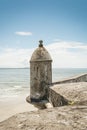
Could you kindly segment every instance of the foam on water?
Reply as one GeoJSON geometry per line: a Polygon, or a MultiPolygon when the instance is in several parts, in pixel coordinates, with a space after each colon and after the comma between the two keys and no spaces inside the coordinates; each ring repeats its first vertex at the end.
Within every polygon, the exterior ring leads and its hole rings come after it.
{"type": "Polygon", "coordinates": [[[23,87],[21,86],[16,85],[12,88],[17,89],[21,89],[23,87]]]}

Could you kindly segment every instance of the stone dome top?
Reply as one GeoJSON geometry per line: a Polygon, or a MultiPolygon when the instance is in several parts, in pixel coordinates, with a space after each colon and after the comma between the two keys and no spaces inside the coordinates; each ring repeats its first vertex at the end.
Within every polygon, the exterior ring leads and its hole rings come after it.
{"type": "Polygon", "coordinates": [[[47,50],[45,49],[43,45],[43,41],[41,39],[39,42],[39,46],[38,47],[33,53],[31,57],[31,58],[30,62],[39,61],[52,61],[51,57],[47,50]]]}

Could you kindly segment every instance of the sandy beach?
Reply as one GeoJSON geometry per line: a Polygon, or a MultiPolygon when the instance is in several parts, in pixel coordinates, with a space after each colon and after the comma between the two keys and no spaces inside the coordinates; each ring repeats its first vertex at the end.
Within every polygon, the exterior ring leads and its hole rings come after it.
{"type": "Polygon", "coordinates": [[[7,98],[0,100],[0,122],[3,121],[8,118],[18,113],[26,112],[31,111],[37,111],[37,108],[36,108],[32,105],[26,102],[26,95],[27,97],[26,93],[25,95],[22,96],[21,94],[19,97],[19,95],[16,97],[9,98],[5,99],[7,98]]]}

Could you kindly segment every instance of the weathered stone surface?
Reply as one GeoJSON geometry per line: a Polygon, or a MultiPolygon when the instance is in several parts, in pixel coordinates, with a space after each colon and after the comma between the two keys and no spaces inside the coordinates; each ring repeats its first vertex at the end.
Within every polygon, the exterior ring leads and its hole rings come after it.
{"type": "Polygon", "coordinates": [[[87,130],[87,106],[66,106],[64,107],[53,108],[51,109],[40,110],[36,112],[29,112],[18,114],[12,117],[7,120],[0,123],[0,130],[87,130]]]}
{"type": "Polygon", "coordinates": [[[63,99],[64,99],[65,102],[66,100],[65,101],[66,98],[69,102],[69,104],[74,104],[87,105],[87,82],[76,82],[78,83],[73,83],[59,84],[55,85],[51,87],[50,88],[49,95],[50,101],[53,105],[55,108],[55,106],[59,106],[60,105],[61,107],[61,102],[63,103],[63,99]],[[51,94],[50,92],[51,90],[51,94]],[[63,96],[63,98],[61,97],[63,96]]]}
{"type": "MultiPolygon", "coordinates": [[[[31,62],[42,61],[52,61],[51,57],[49,53],[44,47],[42,43],[40,43],[38,48],[34,51],[31,57],[30,63],[31,62]]],[[[41,42],[40,40],[39,42],[41,42]]],[[[43,41],[42,40],[42,42],[43,42],[43,41]]]]}
{"type": "Polygon", "coordinates": [[[49,91],[49,98],[48,98],[50,103],[51,103],[53,107],[57,107],[61,106],[68,105],[68,101],[69,103],[68,99],[67,99],[63,96],[61,95],[56,91],[50,88],[49,91]]]}
{"type": "Polygon", "coordinates": [[[47,98],[47,91],[48,85],[52,83],[52,60],[50,55],[46,49],[44,47],[42,43],[44,41],[40,40],[39,43],[40,41],[39,47],[33,52],[30,62],[30,95],[31,101],[34,100],[46,100],[47,98]]]}
{"type": "Polygon", "coordinates": [[[35,100],[31,101],[31,99],[29,95],[26,99],[27,102],[30,103],[39,109],[46,109],[47,108],[46,104],[49,103],[48,100],[35,100]]]}
{"type": "Polygon", "coordinates": [[[74,77],[63,80],[56,82],[52,83],[52,85],[60,84],[67,83],[82,82],[87,82],[87,73],[79,75],[78,75],[74,77]]]}

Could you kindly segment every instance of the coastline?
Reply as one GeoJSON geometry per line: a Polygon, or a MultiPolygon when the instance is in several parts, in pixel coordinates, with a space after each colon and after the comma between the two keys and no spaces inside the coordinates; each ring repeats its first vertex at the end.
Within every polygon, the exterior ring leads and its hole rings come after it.
{"type": "Polygon", "coordinates": [[[16,97],[9,98],[0,100],[0,122],[1,122],[16,114],[24,112],[35,111],[39,110],[32,105],[26,102],[26,94],[24,95],[20,95],[19,97],[19,95],[16,97]]]}
{"type": "MultiPolygon", "coordinates": [[[[14,94],[14,97],[10,97],[6,98],[8,97],[2,98],[0,100],[0,109],[1,107],[0,112],[0,122],[1,122],[16,114],[26,112],[33,111],[37,111],[38,109],[29,103],[26,102],[26,98],[28,95],[27,96],[27,91],[25,92],[21,92],[21,94],[15,96],[14,94]]],[[[54,82],[53,85],[60,84],[61,82],[62,86],[64,82],[64,84],[69,83],[73,83],[71,84],[75,85],[74,82],[78,82],[76,81],[80,82],[79,84],[81,84],[81,82],[79,81],[82,81],[87,82],[87,74],[82,74],[80,75],[79,75],[75,77],[66,79],[67,80],[63,80],[58,82],[54,82]]],[[[65,86],[63,89],[64,91],[65,86]]],[[[66,88],[65,92],[67,90],[66,88]]],[[[65,93],[61,94],[64,95],[64,94],[65,93]]],[[[59,93],[59,88],[58,91],[59,93]]]]}
{"type": "Polygon", "coordinates": [[[7,99],[2,102],[3,105],[4,102],[4,107],[2,106],[1,111],[3,112],[1,116],[3,119],[4,120],[0,122],[0,129],[3,130],[13,130],[11,129],[18,130],[37,130],[41,129],[46,130],[56,130],[60,129],[65,130],[82,130],[82,129],[86,130],[87,128],[87,74],[85,74],[78,77],[70,79],[66,80],[66,84],[64,80],[61,84],[55,84],[52,86],[50,86],[51,94],[49,90],[49,95],[50,101],[53,106],[53,108],[43,109],[45,110],[39,110],[30,104],[26,102],[26,97],[27,97],[26,93],[21,93],[21,95],[14,98],[9,98],[9,100],[7,99]],[[63,97],[67,99],[69,101],[67,105],[64,106],[60,104],[63,98],[63,97]],[[61,97],[62,95],[62,99],[61,97]]]}

